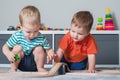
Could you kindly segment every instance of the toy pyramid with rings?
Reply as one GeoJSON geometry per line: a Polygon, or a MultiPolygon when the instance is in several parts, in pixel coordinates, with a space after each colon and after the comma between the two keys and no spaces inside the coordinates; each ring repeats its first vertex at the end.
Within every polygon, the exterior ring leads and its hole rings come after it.
{"type": "Polygon", "coordinates": [[[113,21],[112,15],[109,7],[106,9],[105,19],[104,28],[104,30],[115,30],[115,27],[113,21]]]}

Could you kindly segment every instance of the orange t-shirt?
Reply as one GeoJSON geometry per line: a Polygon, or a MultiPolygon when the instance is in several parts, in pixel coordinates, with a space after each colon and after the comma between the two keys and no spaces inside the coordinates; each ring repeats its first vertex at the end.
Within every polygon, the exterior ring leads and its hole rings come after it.
{"type": "Polygon", "coordinates": [[[69,62],[79,62],[85,59],[86,57],[87,59],[87,55],[90,54],[96,54],[98,50],[95,40],[92,36],[91,34],[90,34],[83,39],[82,41],[78,42],[73,41],[73,40],[70,35],[70,32],[68,32],[68,33],[64,35],[62,39],[60,40],[58,44],[60,46],[58,47],[64,50],[64,55],[65,59],[69,62]]]}

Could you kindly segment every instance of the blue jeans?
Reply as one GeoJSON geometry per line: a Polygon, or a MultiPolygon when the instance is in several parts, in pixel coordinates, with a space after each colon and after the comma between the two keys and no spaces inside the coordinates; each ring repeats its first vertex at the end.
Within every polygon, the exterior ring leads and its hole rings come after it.
{"type": "Polygon", "coordinates": [[[61,62],[63,62],[67,64],[70,70],[82,70],[86,69],[88,61],[88,58],[87,58],[84,60],[80,62],[67,62],[64,57],[64,55],[61,60],[61,62]]]}

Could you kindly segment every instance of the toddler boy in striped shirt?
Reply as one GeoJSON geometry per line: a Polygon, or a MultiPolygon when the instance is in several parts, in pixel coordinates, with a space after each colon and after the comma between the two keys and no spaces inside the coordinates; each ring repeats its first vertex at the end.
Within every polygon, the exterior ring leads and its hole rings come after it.
{"type": "Polygon", "coordinates": [[[47,63],[55,57],[54,52],[51,48],[44,35],[42,35],[39,31],[41,22],[40,17],[40,13],[38,9],[34,6],[30,6],[32,5],[28,6],[27,6],[22,9],[19,15],[20,24],[21,30],[17,31],[13,34],[12,35],[4,45],[2,51],[3,49],[3,52],[7,58],[11,63],[11,69],[8,71],[12,72],[16,72],[18,68],[19,69],[23,71],[33,71],[44,72],[48,72],[48,71],[44,69],[44,65],[45,53],[47,53],[47,63]],[[15,59],[15,57],[14,59],[16,53],[18,54],[19,58],[16,62],[15,59]]]}

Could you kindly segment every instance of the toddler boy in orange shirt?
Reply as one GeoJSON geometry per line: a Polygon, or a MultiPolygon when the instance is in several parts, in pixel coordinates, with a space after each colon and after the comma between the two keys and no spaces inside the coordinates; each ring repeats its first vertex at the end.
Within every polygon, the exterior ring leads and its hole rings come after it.
{"type": "Polygon", "coordinates": [[[61,40],[60,40],[58,44],[59,46],[59,47],[56,53],[57,53],[57,55],[55,59],[55,62],[63,62],[67,63],[71,71],[72,70],[82,70],[86,69],[88,63],[88,72],[93,73],[95,72],[95,66],[96,58],[95,56],[98,50],[95,40],[91,34],[90,35],[90,31],[92,27],[93,22],[93,18],[92,14],[88,11],[80,11],[76,13],[73,17],[73,18],[71,22],[71,27],[69,32],[63,36],[61,40]]]}

